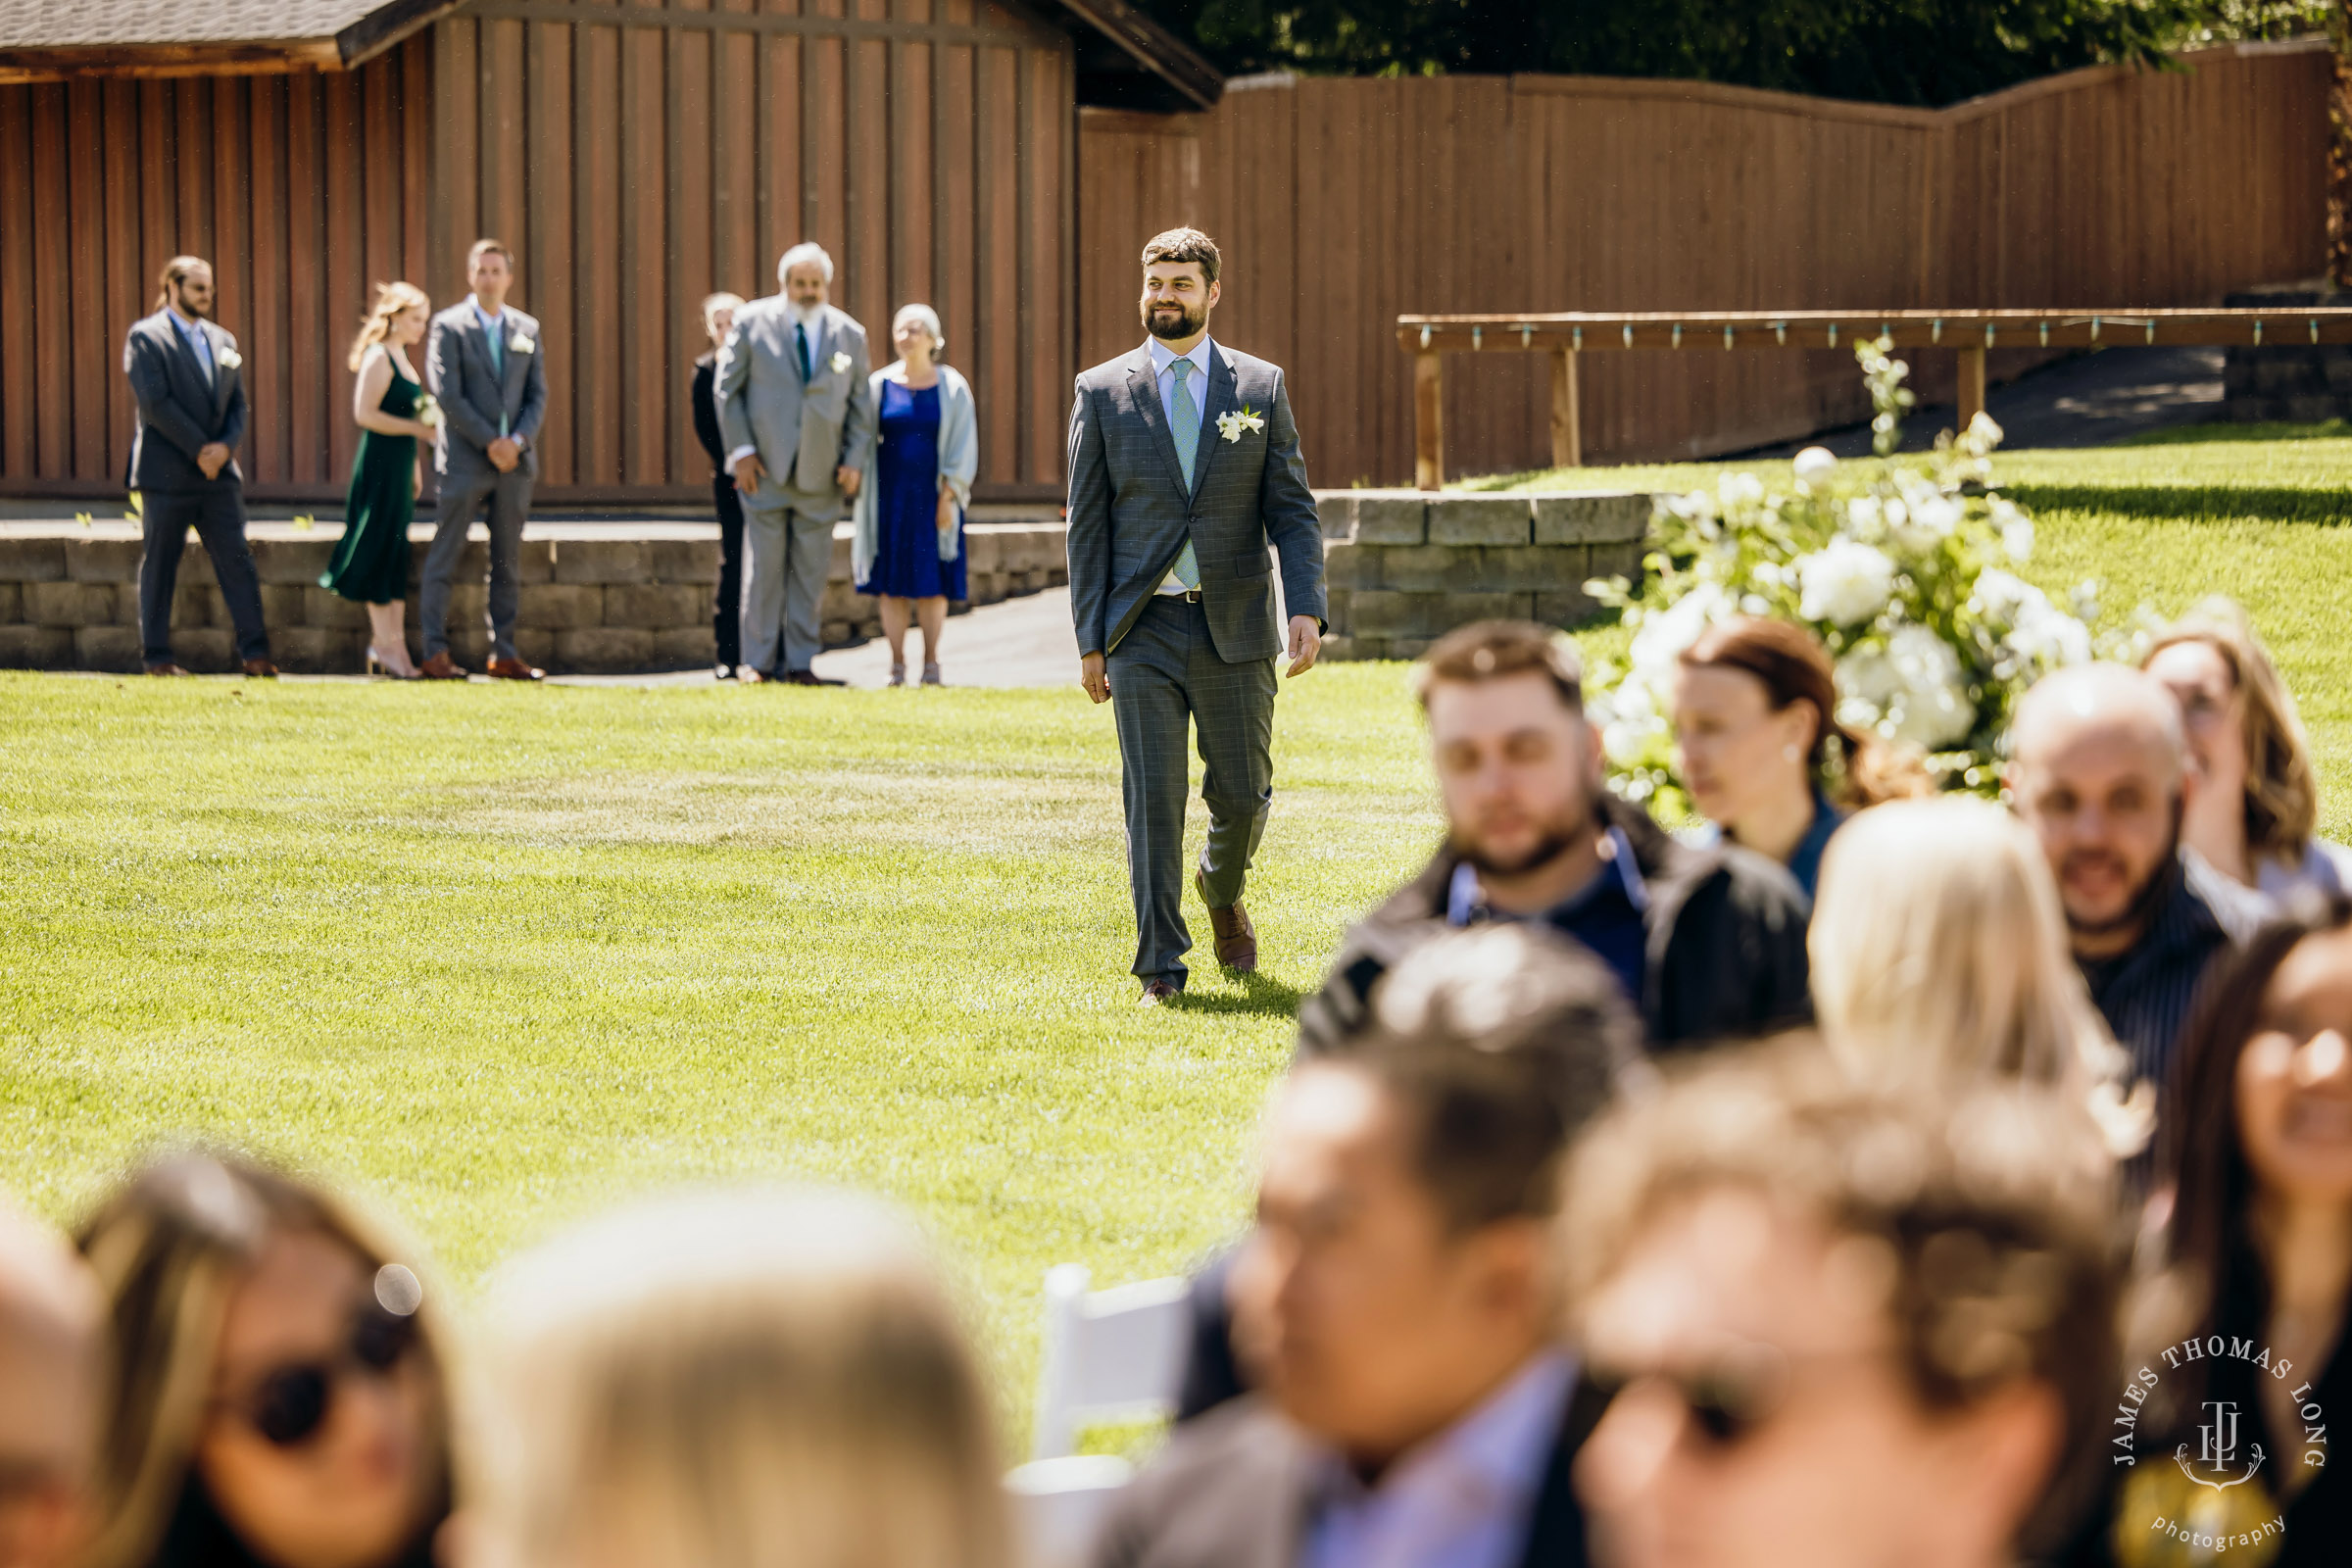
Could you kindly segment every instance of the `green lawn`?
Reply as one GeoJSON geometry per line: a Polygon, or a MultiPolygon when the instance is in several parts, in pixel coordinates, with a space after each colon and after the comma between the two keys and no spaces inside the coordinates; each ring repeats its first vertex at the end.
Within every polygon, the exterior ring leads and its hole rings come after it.
{"type": "MultiPolygon", "coordinates": [[[[1288,1044],[1291,1013],[1348,919],[1421,859],[1436,831],[1428,779],[1399,665],[1326,667],[1285,689],[1277,714],[1277,801],[1252,897],[1266,970],[1248,987],[1200,969],[1182,1008],[1135,1009],[1110,716],[1070,691],[876,692],[177,682],[0,673],[0,1185],[53,1215],[71,1215],[130,1153],[167,1131],[197,1130],[343,1172],[407,1215],[463,1292],[514,1247],[614,1196],[663,1183],[769,1174],[871,1185],[915,1206],[957,1259],[1023,1429],[1043,1269],[1079,1259],[1104,1284],[1175,1270],[1238,1227],[1246,1205],[1248,1128],[1288,1044]]],[[[2330,791],[2327,829],[2352,837],[2352,531],[2338,526],[2352,439],[2214,442],[2002,460],[2040,517],[2034,575],[2050,587],[2101,576],[2111,617],[2227,588],[2249,603],[2305,705],[2330,791]]],[[[1596,654],[1623,645],[1619,629],[1588,633],[1596,654]]],[[[1614,485],[1629,473],[1585,469],[1578,482],[1614,485]]]]}

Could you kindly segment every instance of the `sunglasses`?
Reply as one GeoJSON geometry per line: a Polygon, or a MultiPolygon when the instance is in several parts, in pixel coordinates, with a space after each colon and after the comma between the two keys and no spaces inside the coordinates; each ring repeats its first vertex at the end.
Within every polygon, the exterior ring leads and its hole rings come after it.
{"type": "Polygon", "coordinates": [[[284,1364],[262,1376],[236,1407],[247,1424],[268,1443],[282,1449],[296,1447],[314,1439],[328,1419],[337,1386],[353,1374],[387,1377],[413,1349],[417,1335],[413,1317],[392,1313],[371,1302],[356,1311],[348,1340],[339,1352],[328,1359],[284,1364]]]}
{"type": "Polygon", "coordinates": [[[1611,1401],[1634,1385],[1662,1389],[1679,1400],[1689,1417],[1688,1430],[1713,1450],[1729,1450],[1748,1441],[1780,1410],[1789,1390],[1790,1359],[1783,1351],[1766,1345],[1749,1345],[1694,1366],[1608,1372],[1595,1368],[1592,1381],[1611,1401]]]}

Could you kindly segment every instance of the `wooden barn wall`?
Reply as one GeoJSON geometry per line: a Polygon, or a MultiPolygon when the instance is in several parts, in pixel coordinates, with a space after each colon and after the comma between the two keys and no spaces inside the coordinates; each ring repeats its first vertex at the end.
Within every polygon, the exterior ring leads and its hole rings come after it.
{"type": "MultiPolygon", "coordinates": [[[[1398,313],[2195,304],[2247,284],[2313,276],[2323,270],[2328,57],[2323,49],[2261,47],[2198,52],[2181,72],[2081,71],[1943,111],[1900,110],[1679,82],[1522,76],[1242,81],[1209,114],[1157,117],[1087,110],[1081,117],[1081,360],[1094,364],[1138,342],[1136,255],[1145,236],[1180,221],[1217,237],[1227,261],[1218,335],[1287,366],[1311,475],[1318,484],[1409,483],[1412,470],[1410,366],[1394,337],[1398,313]]],[[[1706,350],[1586,354],[1581,367],[1587,462],[1647,461],[1733,451],[1866,415],[1850,354],[1706,350]]],[[[1468,474],[1546,466],[1548,387],[1543,356],[1507,353],[1446,360],[1447,471],[1468,474]]],[[[1914,355],[1923,391],[1949,397],[1951,355],[1914,355]]],[[[2028,358],[1995,350],[1996,377],[2028,358]]]]}
{"type": "Polygon", "coordinates": [[[694,436],[687,393],[693,359],[709,349],[698,308],[708,293],[772,294],[777,257],[804,238],[823,243],[838,264],[833,300],[866,325],[878,366],[893,358],[888,325],[899,305],[920,300],[940,313],[951,362],[973,381],[979,413],[984,495],[1051,494],[1059,485],[1066,390],[1074,360],[1074,84],[1067,37],[971,0],[480,0],[432,28],[439,128],[429,194],[429,290],[438,302],[464,296],[464,251],[477,235],[502,237],[516,251],[515,304],[543,319],[552,403],[542,440],[540,494],[551,501],[666,502],[708,495],[709,464],[694,436]]]}
{"type": "Polygon", "coordinates": [[[983,496],[1058,495],[1068,388],[1076,358],[1074,82],[1068,38],[979,0],[482,0],[355,72],[0,86],[0,494],[120,496],[132,406],[119,367],[123,330],[150,308],[162,262],[183,250],[209,256],[220,273],[220,318],[245,345],[254,417],[241,463],[257,500],[339,500],[356,441],[343,356],[376,280],[406,276],[445,306],[465,296],[464,251],[485,233],[516,250],[515,305],[541,318],[551,393],[538,496],[549,504],[653,504],[707,500],[709,465],[693,435],[687,390],[708,292],[772,293],[776,257],[797,240],[817,239],[837,258],[835,301],[860,319],[885,364],[892,314],[909,300],[933,304],[978,399],[983,496]]]}
{"type": "Polygon", "coordinates": [[[239,336],[252,413],[239,462],[259,499],[340,495],[356,444],[344,353],[371,280],[419,273],[427,264],[423,201],[432,72],[429,42],[417,37],[352,73],[132,79],[108,78],[0,86],[0,489],[24,496],[119,497],[131,438],[133,404],[120,366],[127,326],[152,310],[161,267],[175,254],[198,253],[215,262],[219,318],[239,336]]]}

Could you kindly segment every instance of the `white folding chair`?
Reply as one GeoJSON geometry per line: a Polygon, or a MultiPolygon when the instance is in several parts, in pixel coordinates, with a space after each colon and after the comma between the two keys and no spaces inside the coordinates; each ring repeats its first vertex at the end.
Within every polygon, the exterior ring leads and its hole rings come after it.
{"type": "Polygon", "coordinates": [[[1190,1282],[1182,1277],[1146,1281],[1092,1294],[1090,1273],[1083,1265],[1061,1264],[1046,1276],[1046,1328],[1042,1379],[1033,1439],[1033,1459],[1053,1459],[1072,1452],[1081,1419],[1107,1421],[1151,1419],[1167,1414],[1175,1403],[1184,1367],[1189,1318],[1186,1302],[1190,1282]]]}
{"type": "Polygon", "coordinates": [[[1175,1404],[1188,1339],[1187,1279],[1152,1280],[1092,1294],[1090,1273],[1083,1265],[1067,1264],[1051,1269],[1046,1278],[1046,1332],[1032,1461],[1007,1474],[1028,1568],[1073,1568],[1082,1562],[1113,1496],[1133,1476],[1133,1466],[1117,1456],[1072,1454],[1081,1421],[1141,1420],[1166,1415],[1175,1404]]]}

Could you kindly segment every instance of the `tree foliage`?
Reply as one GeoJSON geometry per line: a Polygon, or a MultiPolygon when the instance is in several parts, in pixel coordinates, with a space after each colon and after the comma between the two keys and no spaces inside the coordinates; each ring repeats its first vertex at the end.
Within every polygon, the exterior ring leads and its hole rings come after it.
{"type": "Polygon", "coordinates": [[[2279,35],[2325,26],[2330,0],[1141,0],[1144,7],[1232,74],[1280,69],[1340,74],[1541,72],[1704,79],[1859,100],[1936,107],[2059,71],[2101,62],[2157,63],[2178,47],[2210,39],[2279,35]]]}

